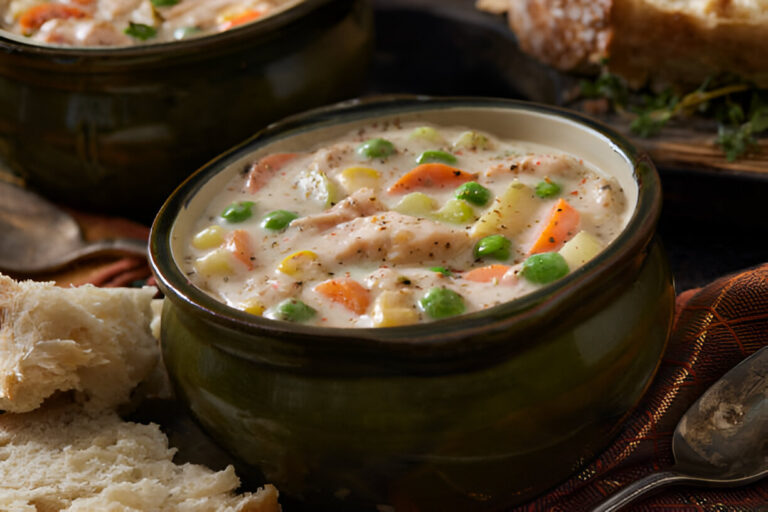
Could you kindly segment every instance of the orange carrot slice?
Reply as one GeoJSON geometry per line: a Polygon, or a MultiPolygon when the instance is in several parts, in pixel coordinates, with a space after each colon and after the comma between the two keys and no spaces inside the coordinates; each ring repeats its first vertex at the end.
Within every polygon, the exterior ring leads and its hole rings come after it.
{"type": "Polygon", "coordinates": [[[23,31],[26,33],[39,29],[42,24],[52,19],[82,18],[87,16],[87,13],[77,7],[54,3],[44,3],[46,4],[37,5],[26,10],[19,18],[19,24],[23,31]]]}
{"type": "Polygon", "coordinates": [[[265,11],[263,10],[250,9],[219,24],[219,31],[225,31],[230,29],[250,22],[262,17],[265,11]]]}
{"type": "Polygon", "coordinates": [[[544,228],[528,253],[534,254],[559,250],[565,242],[577,234],[580,217],[579,212],[575,209],[565,200],[560,198],[553,208],[548,218],[544,228]]]}
{"type": "Polygon", "coordinates": [[[315,286],[314,290],[332,301],[340,304],[359,315],[365,314],[370,302],[370,295],[369,291],[356,281],[349,279],[331,279],[323,282],[315,286]]]}
{"type": "Polygon", "coordinates": [[[255,193],[265,185],[274,175],[278,171],[289,162],[298,156],[296,153],[275,153],[262,158],[257,162],[251,165],[246,182],[246,188],[251,193],[255,193]]]}
{"type": "Polygon", "coordinates": [[[462,275],[462,279],[477,282],[492,282],[495,280],[500,280],[510,268],[510,266],[499,264],[493,264],[487,266],[476,268],[462,275]]]}
{"type": "Polygon", "coordinates": [[[388,193],[393,194],[406,192],[418,188],[428,188],[453,186],[457,186],[468,181],[475,179],[476,175],[442,163],[426,163],[417,166],[405,174],[394,184],[388,189],[388,193]]]}
{"type": "Polygon", "coordinates": [[[250,245],[250,238],[248,234],[245,230],[235,230],[228,236],[225,248],[232,252],[236,259],[237,259],[245,265],[248,270],[253,270],[254,267],[252,258],[253,254],[250,245]]]}

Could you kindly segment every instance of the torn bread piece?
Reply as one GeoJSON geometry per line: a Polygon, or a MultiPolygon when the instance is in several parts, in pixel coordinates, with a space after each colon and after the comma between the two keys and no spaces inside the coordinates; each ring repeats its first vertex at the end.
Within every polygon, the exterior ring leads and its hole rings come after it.
{"type": "Polygon", "coordinates": [[[89,285],[72,288],[60,288],[53,284],[29,281],[19,282],[0,274],[0,411],[25,412],[35,409],[48,397],[59,391],[75,390],[79,399],[92,410],[112,408],[129,400],[130,392],[156,367],[159,357],[158,343],[149,328],[153,317],[151,303],[156,291],[155,287],[133,288],[99,288],[89,285]]]}
{"type": "Polygon", "coordinates": [[[768,40],[768,3],[764,0],[507,0],[505,9],[501,1],[480,0],[477,7],[498,13],[505,10],[521,49],[553,67],[565,71],[595,71],[602,59],[608,59],[608,69],[624,77],[633,88],[648,84],[660,88],[667,85],[680,87],[698,86],[708,77],[724,73],[732,73],[761,87],[768,87],[768,53],[757,50],[768,40]]]}
{"type": "Polygon", "coordinates": [[[155,423],[147,425],[123,421],[112,411],[90,412],[78,405],[48,405],[29,414],[0,414],[0,510],[18,512],[133,511],[177,512],[276,512],[280,510],[277,490],[271,485],[266,485],[254,493],[234,494],[240,482],[232,466],[218,472],[193,464],[176,465],[171,461],[176,450],[168,447],[168,440],[155,423]]]}

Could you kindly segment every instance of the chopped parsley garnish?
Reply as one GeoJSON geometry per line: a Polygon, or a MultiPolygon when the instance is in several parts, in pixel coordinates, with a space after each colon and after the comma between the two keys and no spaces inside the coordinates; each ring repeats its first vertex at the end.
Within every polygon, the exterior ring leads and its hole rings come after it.
{"type": "Polygon", "coordinates": [[[442,266],[434,266],[436,267],[431,267],[429,270],[436,272],[446,277],[452,277],[452,272],[448,269],[442,266]]]}
{"type": "Polygon", "coordinates": [[[154,27],[147,25],[138,23],[130,22],[128,27],[124,31],[124,33],[134,38],[142,40],[146,40],[156,36],[157,31],[154,27]]]}

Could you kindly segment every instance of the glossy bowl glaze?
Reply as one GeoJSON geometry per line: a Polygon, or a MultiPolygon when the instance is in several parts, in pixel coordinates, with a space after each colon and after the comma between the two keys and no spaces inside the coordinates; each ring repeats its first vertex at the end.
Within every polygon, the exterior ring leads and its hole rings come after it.
{"type": "Polygon", "coordinates": [[[654,235],[661,199],[659,177],[649,161],[638,156],[624,139],[600,125],[566,111],[512,101],[479,99],[422,99],[418,98],[333,106],[276,124],[196,173],[173,194],[155,219],[150,242],[152,265],[166,299],[161,323],[164,360],[180,396],[203,426],[234,455],[277,485],[282,494],[331,509],[378,510],[493,510],[525,501],[567,477],[608,442],[622,419],[638,401],[656,371],[671,326],[674,294],[667,261],[654,235]],[[469,126],[501,137],[543,143],[580,156],[617,178],[635,207],[627,228],[604,252],[563,279],[519,299],[479,312],[424,324],[382,329],[345,329],[302,326],[255,317],[223,305],[188,282],[176,259],[191,234],[192,223],[211,197],[248,159],[271,152],[304,150],[373,120],[397,119],[469,126]]]}
{"type": "Polygon", "coordinates": [[[226,32],[177,42],[114,48],[80,48],[31,45],[20,37],[0,32],[0,160],[51,199],[102,212],[110,212],[150,221],[170,192],[195,169],[275,120],[289,114],[357,95],[363,85],[372,52],[372,9],[369,0],[305,0],[277,14],[226,32]]]}

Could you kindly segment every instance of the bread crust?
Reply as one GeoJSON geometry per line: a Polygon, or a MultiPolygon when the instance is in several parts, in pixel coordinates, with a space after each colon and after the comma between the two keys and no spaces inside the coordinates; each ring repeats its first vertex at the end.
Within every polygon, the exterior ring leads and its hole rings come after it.
{"type": "Polygon", "coordinates": [[[759,16],[749,17],[737,16],[731,2],[722,0],[710,4],[710,8],[703,13],[671,8],[641,0],[613,0],[611,12],[612,33],[606,51],[609,61],[609,69],[625,78],[635,87],[648,83],[658,88],[667,85],[698,86],[708,77],[722,73],[733,73],[762,87],[768,86],[768,52],[760,50],[768,43],[768,19],[759,16]]]}
{"type": "Polygon", "coordinates": [[[611,0],[510,0],[508,4],[508,19],[522,50],[561,70],[587,71],[594,68],[604,55],[607,42],[611,34],[610,21],[610,10],[611,0]]]}
{"type": "Polygon", "coordinates": [[[565,71],[590,71],[604,58],[608,58],[610,70],[624,77],[635,87],[649,84],[657,88],[669,85],[680,87],[699,86],[707,77],[723,73],[735,74],[762,87],[768,87],[768,52],[761,51],[768,41],[768,10],[763,11],[760,2],[738,2],[734,0],[542,0],[509,0],[508,5],[509,22],[517,37],[521,49],[553,67],[565,71]]]}

